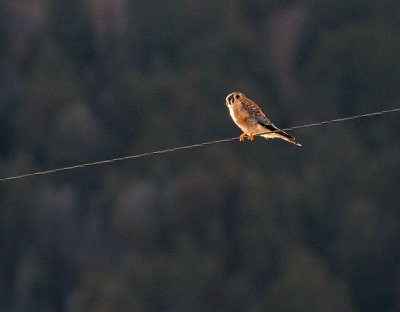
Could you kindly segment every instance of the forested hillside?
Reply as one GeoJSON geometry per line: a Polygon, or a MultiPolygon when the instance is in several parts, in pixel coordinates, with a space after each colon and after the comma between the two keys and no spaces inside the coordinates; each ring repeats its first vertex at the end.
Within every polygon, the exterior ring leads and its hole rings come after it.
{"type": "MultiPolygon", "coordinates": [[[[238,141],[70,171],[0,183],[0,310],[9,312],[26,311],[68,312],[85,311],[108,312],[139,311],[358,311],[363,312],[400,311],[400,113],[290,132],[303,144],[302,148],[277,140],[238,141]]],[[[232,91],[241,91],[257,102],[272,121],[281,128],[400,107],[400,2],[396,0],[168,0],[0,0],[0,178],[241,135],[228,113],[224,98],[232,91]]]]}

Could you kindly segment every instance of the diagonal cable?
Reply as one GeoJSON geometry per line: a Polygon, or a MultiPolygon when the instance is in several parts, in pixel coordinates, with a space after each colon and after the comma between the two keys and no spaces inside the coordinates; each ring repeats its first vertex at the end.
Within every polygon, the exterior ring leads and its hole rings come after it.
{"type": "MultiPolygon", "coordinates": [[[[21,179],[34,176],[46,175],[54,173],[101,165],[122,161],[157,155],[196,148],[233,141],[239,139],[239,137],[234,137],[230,138],[222,139],[207,142],[190,145],[171,148],[155,151],[132,155],[110,159],[80,164],[59,168],[24,174],[1,178],[0,182],[21,179]]],[[[392,109],[384,110],[381,111],[357,115],[341,118],[318,122],[285,128],[258,134],[256,135],[260,135],[282,131],[288,131],[331,124],[334,123],[343,122],[357,119],[382,115],[390,113],[399,112],[400,108],[396,108],[392,109]]]]}

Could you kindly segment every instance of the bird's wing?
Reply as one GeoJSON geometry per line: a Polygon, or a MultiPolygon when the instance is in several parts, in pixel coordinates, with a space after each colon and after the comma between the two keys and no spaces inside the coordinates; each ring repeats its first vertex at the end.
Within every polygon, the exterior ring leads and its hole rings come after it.
{"type": "Polygon", "coordinates": [[[257,104],[256,104],[252,101],[246,98],[242,100],[243,106],[245,110],[252,114],[257,121],[259,123],[264,126],[269,130],[273,131],[275,130],[279,130],[265,115],[258,106],[257,104]]]}
{"type": "Polygon", "coordinates": [[[281,135],[294,141],[294,137],[281,130],[272,123],[265,115],[258,106],[257,104],[256,104],[252,101],[246,98],[245,97],[242,101],[244,109],[251,113],[256,119],[258,123],[265,127],[268,130],[281,135]]]}

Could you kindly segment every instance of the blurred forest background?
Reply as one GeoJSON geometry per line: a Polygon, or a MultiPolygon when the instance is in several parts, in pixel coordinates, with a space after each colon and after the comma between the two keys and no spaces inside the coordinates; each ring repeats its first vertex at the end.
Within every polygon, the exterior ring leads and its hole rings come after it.
{"type": "MultiPolygon", "coordinates": [[[[400,174],[399,115],[392,115],[296,131],[292,134],[304,145],[302,149],[281,141],[235,142],[0,184],[0,311],[118,311],[400,311],[400,174]]],[[[227,94],[239,90],[255,100],[278,126],[285,127],[400,106],[400,2],[396,0],[167,0],[0,0],[0,173],[2,177],[235,136],[241,133],[231,120],[224,102],[227,94]]]]}

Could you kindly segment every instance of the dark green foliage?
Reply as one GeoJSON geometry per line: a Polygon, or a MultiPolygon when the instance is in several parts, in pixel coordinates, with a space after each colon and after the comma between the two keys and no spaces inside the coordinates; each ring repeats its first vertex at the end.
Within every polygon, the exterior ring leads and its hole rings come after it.
{"type": "MultiPolygon", "coordinates": [[[[356,311],[395,311],[399,309],[400,212],[399,115],[391,115],[293,132],[304,147],[300,148],[276,141],[235,142],[0,184],[0,299],[2,311],[356,311]]],[[[240,90],[254,99],[278,126],[284,127],[395,107],[400,104],[400,4],[394,0],[266,1],[156,0],[120,1],[53,0],[49,1],[0,1],[0,177],[207,141],[241,134],[229,118],[224,101],[227,93],[240,90]],[[292,35],[295,44],[288,44],[292,35]]]]}

